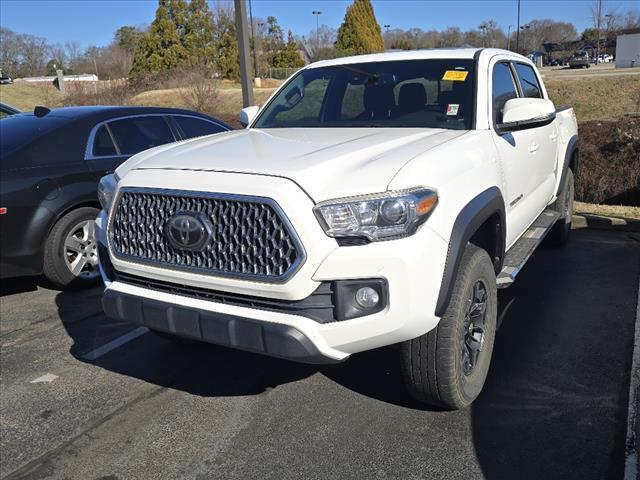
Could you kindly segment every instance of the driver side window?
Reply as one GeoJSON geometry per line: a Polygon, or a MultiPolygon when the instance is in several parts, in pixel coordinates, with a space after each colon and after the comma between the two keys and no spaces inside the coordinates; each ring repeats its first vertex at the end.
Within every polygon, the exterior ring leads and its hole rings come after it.
{"type": "Polygon", "coordinates": [[[504,62],[495,64],[493,69],[492,84],[492,96],[493,120],[494,126],[502,122],[502,116],[505,103],[509,100],[518,97],[517,88],[509,64],[504,62]]]}

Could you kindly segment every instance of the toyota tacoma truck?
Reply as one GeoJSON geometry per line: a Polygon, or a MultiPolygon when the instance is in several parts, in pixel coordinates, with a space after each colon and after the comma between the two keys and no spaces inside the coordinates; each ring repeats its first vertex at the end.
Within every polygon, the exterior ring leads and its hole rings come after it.
{"type": "Polygon", "coordinates": [[[99,196],[103,207],[96,224],[101,272],[106,284],[102,303],[107,316],[145,326],[156,332],[308,363],[340,362],[359,352],[396,344],[407,389],[417,400],[453,409],[469,405],[480,393],[489,368],[496,330],[497,289],[509,286],[543,239],[559,245],[567,241],[571,226],[575,175],[578,164],[577,123],[572,108],[555,109],[535,66],[523,56],[499,49],[453,49],[381,53],[323,61],[307,66],[288,79],[262,107],[246,107],[240,115],[247,128],[149,149],[131,158],[100,183],[99,196]]]}

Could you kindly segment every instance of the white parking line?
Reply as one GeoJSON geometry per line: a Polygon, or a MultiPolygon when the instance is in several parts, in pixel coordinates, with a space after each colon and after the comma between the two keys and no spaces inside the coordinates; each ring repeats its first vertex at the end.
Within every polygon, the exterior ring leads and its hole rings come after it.
{"type": "Polygon", "coordinates": [[[632,360],[628,406],[627,431],[625,446],[625,465],[624,480],[636,480],[638,472],[638,438],[636,438],[636,421],[638,421],[637,405],[640,398],[638,398],[638,390],[640,386],[640,283],[639,281],[638,292],[638,300],[635,325],[633,355],[632,360]]]}
{"type": "Polygon", "coordinates": [[[89,352],[83,356],[84,359],[92,361],[136,338],[148,332],[148,328],[144,327],[139,327],[89,352]]]}
{"type": "Polygon", "coordinates": [[[29,382],[32,383],[50,383],[56,379],[59,378],[56,374],[47,373],[46,374],[31,381],[29,382]]]}

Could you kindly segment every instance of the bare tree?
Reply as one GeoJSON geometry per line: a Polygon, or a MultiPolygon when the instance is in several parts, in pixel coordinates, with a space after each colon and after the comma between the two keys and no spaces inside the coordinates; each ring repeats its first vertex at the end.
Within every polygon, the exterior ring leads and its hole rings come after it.
{"type": "Polygon", "coordinates": [[[64,47],[68,63],[71,68],[78,59],[82,53],[80,45],[77,41],[66,41],[64,47]]]}
{"type": "Polygon", "coordinates": [[[601,28],[603,24],[604,16],[603,8],[603,4],[602,0],[595,0],[593,4],[590,7],[591,18],[593,22],[594,27],[596,31],[596,64],[599,60],[600,56],[600,50],[601,28]]]}

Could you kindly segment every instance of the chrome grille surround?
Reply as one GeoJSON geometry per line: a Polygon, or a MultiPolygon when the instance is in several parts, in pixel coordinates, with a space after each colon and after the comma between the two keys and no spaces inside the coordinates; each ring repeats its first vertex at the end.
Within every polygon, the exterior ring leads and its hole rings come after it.
{"type": "Polygon", "coordinates": [[[293,226],[276,201],[270,198],[244,195],[133,187],[122,187],[118,192],[109,216],[107,235],[110,250],[115,259],[133,263],[200,274],[271,283],[283,283],[298,271],[306,260],[306,252],[293,226]],[[201,253],[173,248],[165,234],[165,224],[172,215],[184,211],[203,214],[212,224],[211,240],[201,253]]]}

